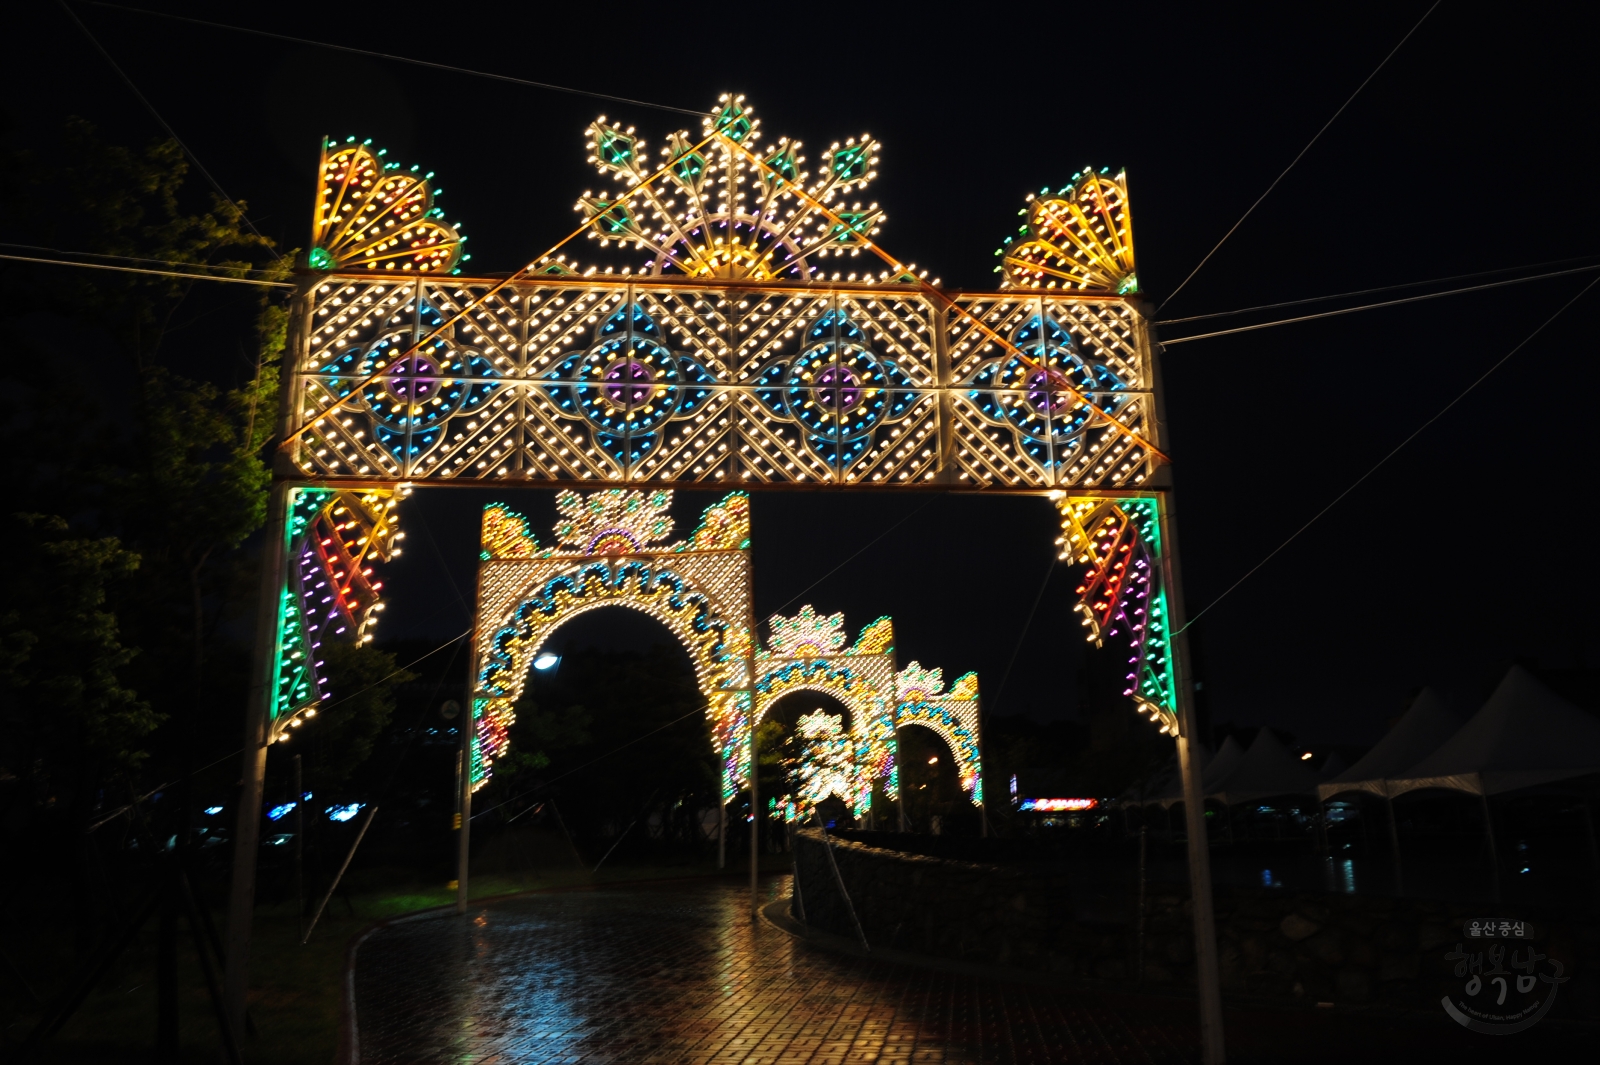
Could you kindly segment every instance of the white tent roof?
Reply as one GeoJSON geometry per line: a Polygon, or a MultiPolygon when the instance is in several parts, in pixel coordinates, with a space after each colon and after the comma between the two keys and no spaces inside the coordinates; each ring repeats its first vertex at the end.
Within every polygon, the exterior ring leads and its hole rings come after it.
{"type": "Polygon", "coordinates": [[[1245,749],[1230,735],[1219,749],[1216,755],[1205,767],[1202,777],[1202,789],[1207,795],[1215,790],[1216,785],[1225,780],[1245,757],[1245,749]]]}
{"type": "MultiPolygon", "coordinates": [[[[1154,775],[1142,795],[1132,787],[1122,797],[1123,801],[1131,803],[1153,804],[1158,803],[1165,808],[1183,800],[1182,779],[1177,756],[1175,752],[1160,772],[1154,775]]],[[[1220,779],[1218,772],[1226,773],[1232,769],[1245,752],[1230,735],[1215,756],[1209,756],[1204,748],[1198,745],[1193,748],[1201,768],[1202,790],[1207,789],[1214,778],[1220,779]]]]}
{"type": "Polygon", "coordinates": [[[1207,794],[1229,805],[1266,797],[1293,794],[1316,794],[1317,776],[1310,766],[1299,759],[1286,749],[1269,728],[1263,727],[1250,747],[1230,773],[1214,782],[1208,781],[1207,794]]]}
{"type": "Polygon", "coordinates": [[[1404,772],[1388,780],[1390,796],[1424,788],[1448,788],[1487,796],[1530,786],[1600,772],[1600,721],[1556,695],[1520,666],[1513,666],[1481,709],[1446,743],[1404,772]]]}
{"type": "Polygon", "coordinates": [[[1425,688],[1414,700],[1404,715],[1373,749],[1348,769],[1318,786],[1319,798],[1324,801],[1340,793],[1364,791],[1381,796],[1387,795],[1387,779],[1401,775],[1436,751],[1460,729],[1461,723],[1432,688],[1425,688]]]}
{"type": "Polygon", "coordinates": [[[1342,774],[1348,767],[1339,753],[1335,751],[1330,754],[1317,771],[1319,778],[1326,780],[1331,779],[1342,774]]]}

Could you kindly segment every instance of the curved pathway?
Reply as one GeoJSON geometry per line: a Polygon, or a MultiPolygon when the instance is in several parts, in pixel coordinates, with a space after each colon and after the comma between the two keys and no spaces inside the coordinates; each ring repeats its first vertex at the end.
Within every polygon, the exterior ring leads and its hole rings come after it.
{"type": "MultiPolygon", "coordinates": [[[[361,1065],[607,1063],[811,1065],[950,1063],[1186,1063],[1198,1060],[1193,1000],[1076,989],[1045,981],[995,980],[826,952],[749,917],[747,887],[731,878],[628,885],[527,895],[483,905],[466,916],[431,915],[381,926],[361,943],[355,956],[353,1058],[361,1065]]],[[[1531,1029],[1510,1048],[1436,1017],[1339,1010],[1228,1010],[1230,1062],[1443,1060],[1510,1049],[1556,1060],[1595,1035],[1595,1029],[1531,1029]]],[[[769,896],[788,895],[786,877],[767,884],[769,896]]]]}

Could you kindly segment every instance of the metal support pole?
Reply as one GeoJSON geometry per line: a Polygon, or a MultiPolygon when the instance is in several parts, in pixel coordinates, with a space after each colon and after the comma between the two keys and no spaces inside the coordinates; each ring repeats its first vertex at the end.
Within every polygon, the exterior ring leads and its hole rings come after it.
{"type": "Polygon", "coordinates": [[[304,916],[304,882],[303,871],[305,819],[304,815],[306,802],[303,789],[302,756],[297,752],[293,757],[293,785],[295,824],[294,870],[294,892],[296,907],[297,930],[302,931],[304,916]]]}
{"type": "Polygon", "coordinates": [[[479,609],[483,599],[483,567],[479,566],[477,575],[471,633],[469,640],[464,706],[460,721],[458,813],[459,818],[456,911],[458,915],[466,913],[469,897],[469,877],[472,788],[472,755],[479,703],[478,692],[479,665],[477,655],[479,636],[479,609]]]}
{"type": "Polygon", "coordinates": [[[1487,794],[1480,792],[1480,800],[1484,820],[1492,877],[1493,902],[1501,902],[1501,884],[1500,867],[1491,810],[1487,794]]]}
{"type": "Polygon", "coordinates": [[[1225,1054],[1217,940],[1200,763],[1195,745],[1199,734],[1193,702],[1193,684],[1187,642],[1181,631],[1185,620],[1177,560],[1177,550],[1170,493],[1161,498],[1161,563],[1169,629],[1173,634],[1173,674],[1180,728],[1176,740],[1184,799],[1195,947],[1203,1065],[1223,1065],[1225,1054]]]}
{"type": "Polygon", "coordinates": [[[751,812],[749,877],[751,900],[751,917],[753,921],[759,918],[758,874],[759,858],[759,836],[760,814],[758,790],[758,754],[757,731],[754,710],[754,692],[752,691],[749,737],[750,765],[750,798],[751,812]]]}
{"type": "Polygon", "coordinates": [[[717,870],[723,870],[726,866],[727,809],[727,802],[724,798],[720,803],[718,812],[719,816],[718,821],[717,840],[718,844],[717,853],[717,870]]]}
{"type": "Polygon", "coordinates": [[[475,725],[475,701],[469,693],[460,728],[461,744],[458,756],[460,766],[457,821],[457,863],[456,914],[466,914],[469,892],[470,835],[472,790],[471,785],[471,741],[475,725]]]}
{"type": "Polygon", "coordinates": [[[282,602],[286,573],[289,500],[294,487],[290,481],[278,481],[271,490],[266,527],[268,537],[263,552],[250,688],[246,712],[239,800],[235,826],[224,981],[224,995],[228,1022],[236,1042],[245,1030],[249,952],[259,850],[265,770],[276,681],[277,654],[281,638],[282,602]]]}
{"type": "Polygon", "coordinates": [[[1392,796],[1386,796],[1389,815],[1392,852],[1393,859],[1395,892],[1398,897],[1404,895],[1401,855],[1397,817],[1392,796]]]}

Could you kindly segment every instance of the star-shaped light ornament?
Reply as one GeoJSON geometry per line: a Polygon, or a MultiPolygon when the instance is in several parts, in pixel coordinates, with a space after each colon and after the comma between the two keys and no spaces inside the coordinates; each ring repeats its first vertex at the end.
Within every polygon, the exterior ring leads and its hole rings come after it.
{"type": "Polygon", "coordinates": [[[776,614],[769,619],[770,630],[769,651],[775,657],[817,658],[836,653],[846,644],[843,613],[824,616],[817,615],[812,606],[807,604],[791,619],[776,614]]]}
{"type": "MultiPolygon", "coordinates": [[[[761,122],[743,96],[724,94],[697,134],[682,130],[670,133],[654,156],[635,128],[613,124],[602,115],[586,130],[588,162],[617,186],[610,191],[586,192],[575,206],[589,224],[588,235],[603,247],[615,246],[644,253],[643,261],[623,266],[619,272],[759,281],[815,279],[829,256],[857,256],[885,219],[879,204],[846,199],[876,178],[880,143],[867,134],[834,143],[820,153],[816,170],[809,169],[800,141],[783,138],[762,148],[761,122]]],[[[557,258],[534,264],[536,272],[596,274],[557,258]]]]}
{"type": "Polygon", "coordinates": [[[616,489],[585,494],[565,490],[557,496],[558,521],[555,530],[558,545],[565,551],[599,556],[632,554],[664,543],[672,533],[673,520],[668,513],[673,495],[670,490],[636,491],[616,489]]]}

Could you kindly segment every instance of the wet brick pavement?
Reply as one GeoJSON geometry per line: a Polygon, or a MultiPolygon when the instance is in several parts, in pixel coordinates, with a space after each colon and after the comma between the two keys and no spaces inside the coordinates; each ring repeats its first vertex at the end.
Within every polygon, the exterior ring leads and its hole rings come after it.
{"type": "MultiPolygon", "coordinates": [[[[355,968],[356,1056],[361,1065],[451,1062],[460,1065],[522,1065],[526,1063],[747,1063],[751,1065],[818,1065],[986,1062],[1161,1063],[1197,1060],[1193,1000],[1075,990],[1050,983],[988,979],[835,954],[749,919],[747,888],[730,879],[675,882],[529,895],[485,905],[464,917],[432,916],[383,926],[360,945],[355,968]]],[[[1460,1060],[1463,1052],[1530,1051],[1554,1061],[1588,1032],[1535,1029],[1512,1042],[1473,1035],[1440,1017],[1386,1017],[1335,1011],[1227,1011],[1231,1062],[1460,1060]]],[[[785,877],[765,886],[769,898],[788,891],[785,877]]]]}

